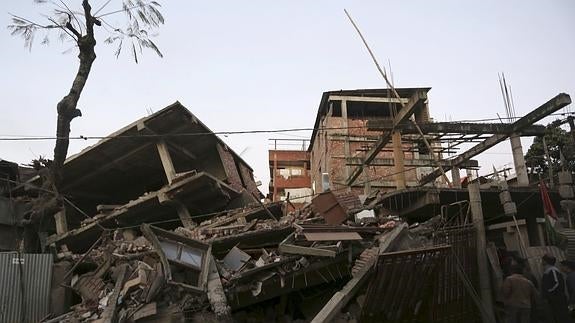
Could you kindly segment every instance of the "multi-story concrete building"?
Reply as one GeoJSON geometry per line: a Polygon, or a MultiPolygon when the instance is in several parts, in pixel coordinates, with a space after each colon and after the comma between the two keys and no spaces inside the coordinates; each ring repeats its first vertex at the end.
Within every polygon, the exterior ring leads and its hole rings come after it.
{"type": "Polygon", "coordinates": [[[272,146],[269,151],[269,165],[270,173],[269,196],[273,201],[285,200],[289,196],[290,201],[295,204],[302,204],[311,200],[312,191],[311,188],[310,171],[309,152],[306,150],[309,140],[271,139],[270,142],[272,146]]]}
{"type": "MultiPolygon", "coordinates": [[[[330,189],[344,189],[348,187],[360,194],[369,193],[372,189],[389,190],[415,186],[419,177],[430,170],[432,164],[429,150],[418,134],[403,135],[397,130],[387,133],[379,131],[368,130],[367,122],[374,120],[386,121],[395,126],[394,122],[405,124],[408,118],[413,117],[418,123],[430,122],[427,95],[430,88],[402,88],[396,89],[401,101],[388,89],[341,90],[324,92],[319,106],[309,147],[311,167],[311,185],[315,192],[320,192],[326,189],[325,185],[328,184],[330,189]],[[372,155],[370,163],[365,163],[365,157],[372,155]],[[387,141],[381,139],[388,135],[387,141]],[[379,145],[379,149],[373,149],[379,145]]],[[[440,146],[431,142],[432,150],[440,146]]]]}

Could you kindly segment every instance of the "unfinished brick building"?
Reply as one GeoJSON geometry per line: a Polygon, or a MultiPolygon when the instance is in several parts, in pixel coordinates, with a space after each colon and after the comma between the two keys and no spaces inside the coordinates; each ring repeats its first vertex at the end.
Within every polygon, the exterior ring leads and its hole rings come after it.
{"type": "MultiPolygon", "coordinates": [[[[396,90],[401,98],[401,102],[387,89],[368,89],[329,91],[323,93],[319,107],[309,148],[311,163],[311,182],[315,192],[322,192],[326,183],[322,183],[322,174],[329,174],[328,184],[332,190],[343,189],[348,186],[358,193],[368,193],[374,188],[385,190],[399,189],[417,185],[417,179],[430,170],[432,159],[429,150],[419,136],[412,134],[402,134],[396,130],[386,142],[381,143],[382,131],[367,130],[367,120],[378,120],[391,123],[399,119],[405,121],[412,115],[418,123],[426,123],[430,121],[427,97],[428,88],[402,88],[396,90]],[[379,151],[372,152],[373,158],[366,167],[365,158],[377,144],[383,145],[379,151]]],[[[431,147],[440,149],[440,145],[432,142],[431,147]]]]}
{"type": "Polygon", "coordinates": [[[275,202],[284,200],[289,196],[291,202],[297,206],[310,201],[312,196],[310,170],[309,152],[306,150],[309,140],[275,139],[270,139],[272,146],[269,151],[270,184],[269,185],[270,198],[275,202]]]}

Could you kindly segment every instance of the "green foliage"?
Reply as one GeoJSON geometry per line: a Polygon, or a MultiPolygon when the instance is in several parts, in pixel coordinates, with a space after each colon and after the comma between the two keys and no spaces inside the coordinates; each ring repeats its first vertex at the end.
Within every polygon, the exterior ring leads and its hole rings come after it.
{"type": "Polygon", "coordinates": [[[539,136],[534,139],[533,143],[525,155],[526,164],[530,173],[535,174],[547,174],[550,165],[556,173],[564,167],[569,170],[575,171],[575,153],[574,144],[569,133],[560,127],[562,121],[558,120],[549,124],[546,129],[545,139],[548,149],[551,161],[551,166],[546,158],[543,142],[543,136],[539,136]],[[561,154],[563,154],[565,165],[561,165],[561,154]]]}

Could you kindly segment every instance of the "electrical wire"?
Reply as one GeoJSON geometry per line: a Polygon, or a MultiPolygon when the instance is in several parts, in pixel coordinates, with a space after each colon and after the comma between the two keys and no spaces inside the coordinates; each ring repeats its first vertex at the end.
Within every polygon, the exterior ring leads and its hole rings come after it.
{"type": "MultiPolygon", "coordinates": [[[[176,133],[170,134],[149,134],[127,135],[88,136],[81,135],[68,137],[23,135],[8,135],[6,134],[0,135],[0,141],[37,141],[62,139],[77,140],[97,140],[115,138],[163,138],[186,137],[220,135],[262,134],[269,133],[283,133],[307,131],[322,131],[335,130],[358,129],[367,129],[366,126],[351,126],[346,127],[329,127],[307,128],[266,129],[260,130],[219,131],[213,132],[176,133]]],[[[454,123],[475,122],[496,121],[504,119],[514,119],[503,117],[501,118],[479,119],[459,120],[451,121],[454,123]]],[[[567,115],[575,115],[575,112],[553,113],[548,116],[567,115]]]]}
{"type": "MultiPolygon", "coordinates": [[[[414,170],[418,167],[412,167],[399,172],[396,172],[380,176],[358,183],[360,185],[379,180],[384,178],[393,176],[402,173],[414,170]]],[[[191,218],[201,218],[218,215],[223,215],[243,208],[235,208],[237,209],[226,210],[208,213],[191,215],[191,218]]],[[[101,228],[104,231],[111,231],[119,229],[126,229],[139,227],[140,225],[125,226],[121,227],[115,226],[112,228],[108,228],[104,226],[99,222],[95,222],[97,226],[101,228]]],[[[63,200],[71,205],[75,209],[84,216],[89,219],[93,219],[88,214],[75,204],[67,198],[63,196],[63,200]]],[[[30,186],[32,188],[39,189],[56,194],[56,192],[44,189],[33,184],[16,181],[12,180],[8,180],[1,178],[0,179],[8,182],[30,186]]],[[[174,222],[180,222],[182,221],[178,218],[174,219],[156,221],[144,222],[150,224],[162,224],[174,222]]],[[[298,197],[297,199],[312,197],[319,195],[321,193],[316,193],[298,197]]],[[[332,189],[331,192],[346,190],[349,188],[347,187],[343,187],[338,189],[332,189]]]]}

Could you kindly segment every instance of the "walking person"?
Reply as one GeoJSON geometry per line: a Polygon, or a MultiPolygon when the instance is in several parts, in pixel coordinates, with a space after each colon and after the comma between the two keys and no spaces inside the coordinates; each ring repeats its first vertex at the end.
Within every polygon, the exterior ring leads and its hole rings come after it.
{"type": "Polygon", "coordinates": [[[565,277],[567,291],[568,301],[568,306],[571,318],[573,318],[574,314],[573,310],[575,309],[575,262],[569,260],[565,260],[560,263],[560,270],[564,273],[565,277]]]}
{"type": "Polygon", "coordinates": [[[537,295],[537,291],[533,283],[522,274],[523,268],[519,265],[513,265],[511,268],[511,275],[505,278],[502,288],[503,301],[504,301],[506,317],[506,323],[530,323],[531,306],[537,295]]]}
{"type": "Polygon", "coordinates": [[[542,258],[542,265],[544,269],[543,275],[541,281],[541,288],[546,314],[547,321],[550,323],[568,323],[572,322],[569,316],[567,295],[565,288],[565,281],[561,272],[555,266],[556,260],[554,256],[546,254],[542,258]]]}

